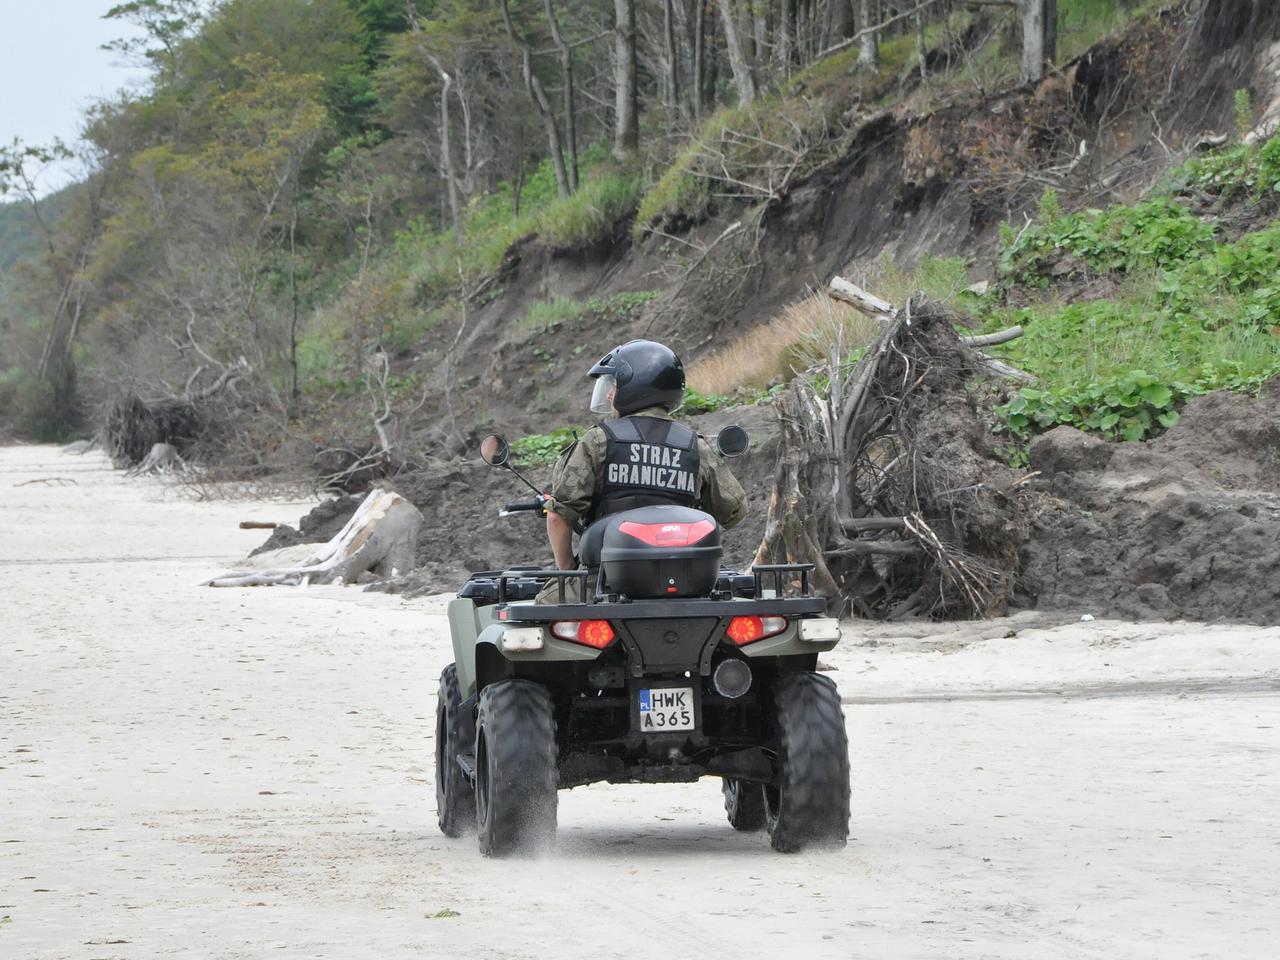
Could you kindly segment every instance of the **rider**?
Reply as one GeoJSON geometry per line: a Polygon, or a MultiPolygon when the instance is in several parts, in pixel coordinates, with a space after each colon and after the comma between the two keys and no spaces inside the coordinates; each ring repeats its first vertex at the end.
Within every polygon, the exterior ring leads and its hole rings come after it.
{"type": "Polygon", "coordinates": [[[559,570],[576,568],[571,537],[605,515],[644,506],[670,504],[693,507],[711,514],[723,527],[732,527],[747,515],[746,492],[713,448],[689,427],[673,420],[672,415],[684,401],[685,371],[677,355],[663,344],[647,340],[634,340],[613,349],[588,371],[595,381],[590,410],[610,418],[592,428],[562,454],[553,471],[551,498],[547,503],[547,533],[559,570]]]}

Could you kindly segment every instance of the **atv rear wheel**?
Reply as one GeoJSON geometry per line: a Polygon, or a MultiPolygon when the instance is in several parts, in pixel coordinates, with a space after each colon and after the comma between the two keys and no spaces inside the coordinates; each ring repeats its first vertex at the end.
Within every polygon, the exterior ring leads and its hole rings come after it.
{"type": "Polygon", "coordinates": [[[751,832],[763,829],[766,821],[763,788],[758,784],[734,778],[724,778],[722,788],[726,813],[730,825],[737,831],[751,832]]]}
{"type": "Polygon", "coordinates": [[[774,850],[794,853],[811,846],[842,847],[846,843],[850,810],[850,773],[847,738],[838,692],[832,680],[817,673],[803,672],[780,676],[774,688],[779,747],[779,772],[777,785],[764,788],[766,824],[774,850]]]}
{"type": "Polygon", "coordinates": [[[472,786],[457,760],[458,754],[462,752],[461,693],[455,664],[449,664],[441,674],[436,719],[435,768],[436,794],[439,828],[448,837],[458,837],[475,829],[475,800],[472,786]]]}
{"type": "Polygon", "coordinates": [[[498,857],[514,853],[531,852],[553,840],[556,828],[558,776],[553,706],[549,690],[540,684],[521,680],[504,680],[485,687],[480,695],[476,739],[476,814],[480,850],[485,856],[498,857]]]}

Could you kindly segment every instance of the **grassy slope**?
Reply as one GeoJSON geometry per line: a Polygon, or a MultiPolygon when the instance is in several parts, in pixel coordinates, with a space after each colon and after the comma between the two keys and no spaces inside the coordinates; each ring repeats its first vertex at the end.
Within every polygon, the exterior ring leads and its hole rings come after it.
{"type": "Polygon", "coordinates": [[[1136,204],[1062,215],[1052,194],[1046,194],[1038,221],[1017,237],[1007,232],[998,290],[971,305],[990,329],[1020,322],[1027,335],[1000,350],[1010,361],[1042,379],[1000,410],[1013,436],[1024,439],[1058,424],[1069,424],[1116,438],[1139,440],[1175,423],[1179,406],[1189,397],[1218,389],[1252,390],[1280,372],[1280,225],[1274,219],[1280,204],[1280,140],[1280,136],[1259,147],[1233,146],[1174,169],[1153,195],[1136,204]]]}

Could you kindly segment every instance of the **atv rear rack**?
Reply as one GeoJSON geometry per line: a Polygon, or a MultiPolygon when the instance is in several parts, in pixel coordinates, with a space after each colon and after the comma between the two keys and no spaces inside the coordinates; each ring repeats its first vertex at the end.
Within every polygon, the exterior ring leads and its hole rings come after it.
{"type": "Polygon", "coordinates": [[[792,617],[826,613],[826,600],[820,596],[745,600],[741,599],[664,599],[590,603],[542,604],[526,602],[510,603],[498,608],[498,620],[505,622],[546,622],[562,620],[601,619],[646,619],[751,616],[781,616],[792,617]]]}
{"type": "MultiPolygon", "coordinates": [[[[581,579],[579,595],[585,597],[587,580],[589,573],[586,569],[570,570],[551,569],[537,570],[504,570],[498,577],[498,604],[508,603],[507,590],[508,579],[556,579],[558,583],[558,606],[571,605],[566,596],[566,582],[571,579],[581,579]]],[[[574,605],[585,605],[585,600],[571,604],[574,605]]]]}
{"type": "Polygon", "coordinates": [[[800,579],[800,591],[798,596],[806,597],[810,595],[809,590],[809,573],[817,567],[815,563],[797,563],[795,564],[766,564],[756,565],[751,568],[754,579],[754,595],[757,599],[762,597],[762,574],[773,574],[774,593],[775,597],[781,598],[786,596],[784,575],[799,573],[800,579]]]}

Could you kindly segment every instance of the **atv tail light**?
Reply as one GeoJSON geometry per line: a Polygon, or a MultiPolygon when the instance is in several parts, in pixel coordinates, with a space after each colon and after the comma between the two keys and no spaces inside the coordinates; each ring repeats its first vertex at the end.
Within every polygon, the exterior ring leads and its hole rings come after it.
{"type": "Polygon", "coordinates": [[[715,521],[705,519],[689,523],[674,523],[646,524],[633,521],[624,521],[618,525],[618,532],[638,539],[651,546],[660,547],[671,547],[690,546],[700,541],[716,529],[715,521]]]}
{"type": "Polygon", "coordinates": [[[607,620],[587,620],[585,621],[559,621],[552,624],[551,633],[558,638],[582,644],[598,649],[603,649],[614,641],[616,634],[607,620]]]}
{"type": "Polygon", "coordinates": [[[737,616],[729,622],[726,632],[730,640],[739,647],[783,632],[787,626],[787,618],[779,616],[737,616]]]}

